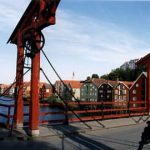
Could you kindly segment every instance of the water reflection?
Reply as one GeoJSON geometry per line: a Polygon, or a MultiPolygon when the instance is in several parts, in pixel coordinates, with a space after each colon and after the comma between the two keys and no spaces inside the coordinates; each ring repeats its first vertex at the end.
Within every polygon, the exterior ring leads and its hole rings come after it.
{"type": "MultiPolygon", "coordinates": [[[[11,105],[13,105],[15,101],[14,100],[14,99],[3,97],[1,97],[0,100],[0,104],[4,104],[4,105],[9,107],[0,106],[0,114],[9,115],[9,112],[11,116],[12,115],[14,114],[14,107],[11,107],[11,105]],[[9,111],[10,108],[10,113],[9,111]]],[[[61,120],[65,119],[65,116],[62,114],[49,114],[47,115],[40,115],[40,121],[58,120],[60,119],[61,120]]],[[[41,106],[40,109],[40,114],[46,112],[44,113],[49,112],[63,112],[63,110],[58,108],[59,107],[55,108],[52,108],[48,106],[41,106]]],[[[8,118],[6,118],[2,116],[0,116],[0,122],[5,123],[7,123],[8,122],[8,118]]],[[[29,106],[24,106],[24,114],[28,114],[29,112],[29,106]]],[[[29,121],[29,117],[30,116],[26,115],[24,117],[24,122],[28,122],[29,121]]],[[[9,125],[10,124],[12,123],[12,117],[9,121],[9,125]]]]}

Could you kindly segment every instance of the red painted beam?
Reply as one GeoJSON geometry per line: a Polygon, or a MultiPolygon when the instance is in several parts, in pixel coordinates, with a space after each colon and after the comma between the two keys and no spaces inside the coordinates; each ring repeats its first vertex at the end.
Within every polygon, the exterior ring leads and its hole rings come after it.
{"type": "Polygon", "coordinates": [[[35,54],[35,58],[34,56],[32,60],[31,75],[31,93],[30,108],[30,112],[29,121],[30,119],[29,127],[31,131],[34,130],[39,130],[39,103],[39,87],[40,71],[40,52],[39,52],[35,54]]]}
{"type": "Polygon", "coordinates": [[[22,45],[22,37],[19,31],[17,40],[17,59],[16,74],[16,83],[15,92],[16,98],[15,96],[16,100],[15,105],[16,109],[15,114],[15,123],[16,127],[23,127],[23,76],[24,60],[24,49],[22,45]]]}
{"type": "MultiPolygon", "coordinates": [[[[146,92],[147,93],[147,100],[148,100],[148,110],[150,114],[150,60],[149,60],[149,63],[147,64],[147,83],[146,83],[147,84],[147,91],[146,92]]],[[[150,58],[149,58],[150,59],[150,58]]]]}

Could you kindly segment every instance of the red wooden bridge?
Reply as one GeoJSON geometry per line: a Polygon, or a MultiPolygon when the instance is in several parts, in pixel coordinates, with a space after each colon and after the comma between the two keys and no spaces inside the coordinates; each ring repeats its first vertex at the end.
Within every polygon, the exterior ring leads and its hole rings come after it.
{"type": "MultiPolygon", "coordinates": [[[[9,126],[12,117],[14,121],[15,127],[23,127],[24,120],[24,116],[29,116],[29,130],[31,135],[39,135],[39,123],[65,123],[79,121],[85,123],[85,121],[96,120],[108,119],[124,117],[140,116],[139,120],[142,119],[142,115],[148,115],[150,111],[150,55],[143,58],[136,64],[141,65],[146,65],[148,74],[147,81],[147,101],[140,101],[118,102],[66,102],[65,100],[60,104],[40,104],[39,101],[39,86],[38,86],[40,78],[40,56],[41,50],[45,57],[57,75],[58,75],[56,71],[51,64],[44,52],[42,51],[45,41],[42,31],[44,28],[55,24],[55,16],[57,8],[59,4],[60,0],[32,0],[29,5],[16,27],[12,33],[8,41],[9,42],[17,46],[17,61],[16,76],[15,99],[15,104],[13,105],[0,104],[0,107],[4,107],[8,109],[7,114],[0,113],[1,117],[7,118],[6,126],[9,126]],[[24,69],[29,68],[31,71],[31,98],[29,106],[29,113],[24,114],[23,93],[23,85],[24,69]],[[49,112],[39,112],[40,106],[44,107],[54,107],[58,106],[61,107],[63,111],[49,112]],[[39,120],[40,116],[56,115],[60,114],[64,115],[65,119],[47,120],[39,120]],[[30,57],[31,63],[30,68],[25,66],[25,59],[30,57]],[[11,112],[11,108],[14,108],[14,118],[11,112]]],[[[48,81],[50,80],[45,76],[48,81]]]]}
{"type": "MultiPolygon", "coordinates": [[[[139,120],[137,120],[137,124],[142,118],[142,116],[147,116],[147,119],[149,119],[149,114],[148,110],[147,103],[143,101],[131,101],[126,104],[125,102],[79,102],[81,103],[75,102],[69,102],[68,105],[68,111],[66,111],[64,103],[40,104],[40,107],[45,108],[43,107],[54,108],[60,108],[60,110],[54,111],[48,111],[40,112],[39,123],[40,124],[47,124],[54,125],[57,123],[62,124],[70,122],[75,122],[96,121],[100,121],[106,119],[110,119],[126,117],[130,117],[139,116],[139,120]],[[58,115],[65,116],[58,119],[59,118],[54,116],[58,115]],[[80,117],[76,117],[74,114],[78,115],[80,117]],[[126,105],[128,107],[123,107],[126,105]],[[47,117],[46,118],[46,119],[43,118],[47,117]],[[50,119],[53,118],[55,119],[50,119]]],[[[15,106],[16,105],[0,104],[0,108],[4,108],[4,107],[8,110],[4,113],[0,112],[0,117],[6,118],[6,119],[5,123],[1,122],[2,123],[9,127],[11,126],[11,121],[13,117],[13,115],[11,112],[11,108],[12,110],[15,106]]],[[[29,116],[29,113],[24,113],[24,116],[29,116]]],[[[25,125],[28,125],[28,122],[23,121],[25,125]]],[[[28,106],[30,105],[26,105],[24,106],[28,106]]],[[[143,121],[147,121],[145,120],[143,120],[143,121]]]]}

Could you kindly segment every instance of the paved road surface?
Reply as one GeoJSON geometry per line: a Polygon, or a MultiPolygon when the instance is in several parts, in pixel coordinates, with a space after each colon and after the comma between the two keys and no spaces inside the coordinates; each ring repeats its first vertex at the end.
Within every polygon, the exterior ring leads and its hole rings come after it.
{"type": "MultiPolygon", "coordinates": [[[[114,128],[107,129],[101,130],[89,131],[91,132],[82,133],[75,135],[68,135],[57,137],[50,138],[50,137],[45,138],[44,141],[46,141],[55,147],[59,149],[66,150],[84,150],[88,149],[93,150],[137,150],[138,146],[138,143],[140,140],[141,133],[143,132],[143,128],[145,127],[145,123],[141,124],[129,126],[114,128]]],[[[150,145],[145,145],[143,149],[144,150],[150,150],[150,145]]],[[[38,139],[41,140],[43,139],[38,139]]]]}
{"type": "MultiPolygon", "coordinates": [[[[0,141],[0,150],[51,150],[55,149],[64,150],[137,150],[138,146],[138,143],[140,139],[141,134],[143,130],[143,128],[147,125],[144,123],[141,124],[115,128],[105,129],[97,129],[93,131],[88,131],[88,129],[85,133],[71,134],[64,134],[66,135],[61,134],[55,135],[36,138],[37,139],[26,141],[18,141],[10,138],[0,141]]],[[[143,149],[144,150],[150,150],[150,145],[145,145],[143,149]]],[[[54,127],[53,131],[54,130],[59,133],[60,127],[59,129],[54,127]]]]}

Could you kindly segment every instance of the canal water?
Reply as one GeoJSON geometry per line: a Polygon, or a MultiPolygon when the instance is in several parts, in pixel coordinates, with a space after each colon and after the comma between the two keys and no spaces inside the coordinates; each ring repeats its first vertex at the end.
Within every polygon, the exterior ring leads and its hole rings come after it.
{"type": "MultiPolygon", "coordinates": [[[[40,115],[40,120],[46,121],[53,120],[60,120],[58,119],[62,120],[66,118],[65,117],[63,114],[47,114],[49,115],[41,116],[40,115]]],[[[48,106],[42,106],[41,105],[40,110],[41,113],[46,112],[62,112],[63,110],[59,108],[52,108],[48,106]]],[[[15,100],[11,98],[1,97],[0,100],[0,104],[4,104],[10,106],[8,105],[13,105],[15,101],[13,101],[15,100]]],[[[0,114],[8,115],[8,107],[0,106],[0,114]]],[[[9,118],[6,118],[0,115],[0,123],[7,123],[8,119],[9,118]]],[[[29,106],[24,106],[24,114],[29,113],[29,106]]],[[[28,122],[29,120],[29,116],[24,116],[24,122],[28,122]]],[[[14,109],[12,106],[10,110],[10,115],[13,115],[14,113],[14,109]]],[[[12,119],[10,119],[9,124],[13,123],[12,122],[12,119]]]]}

